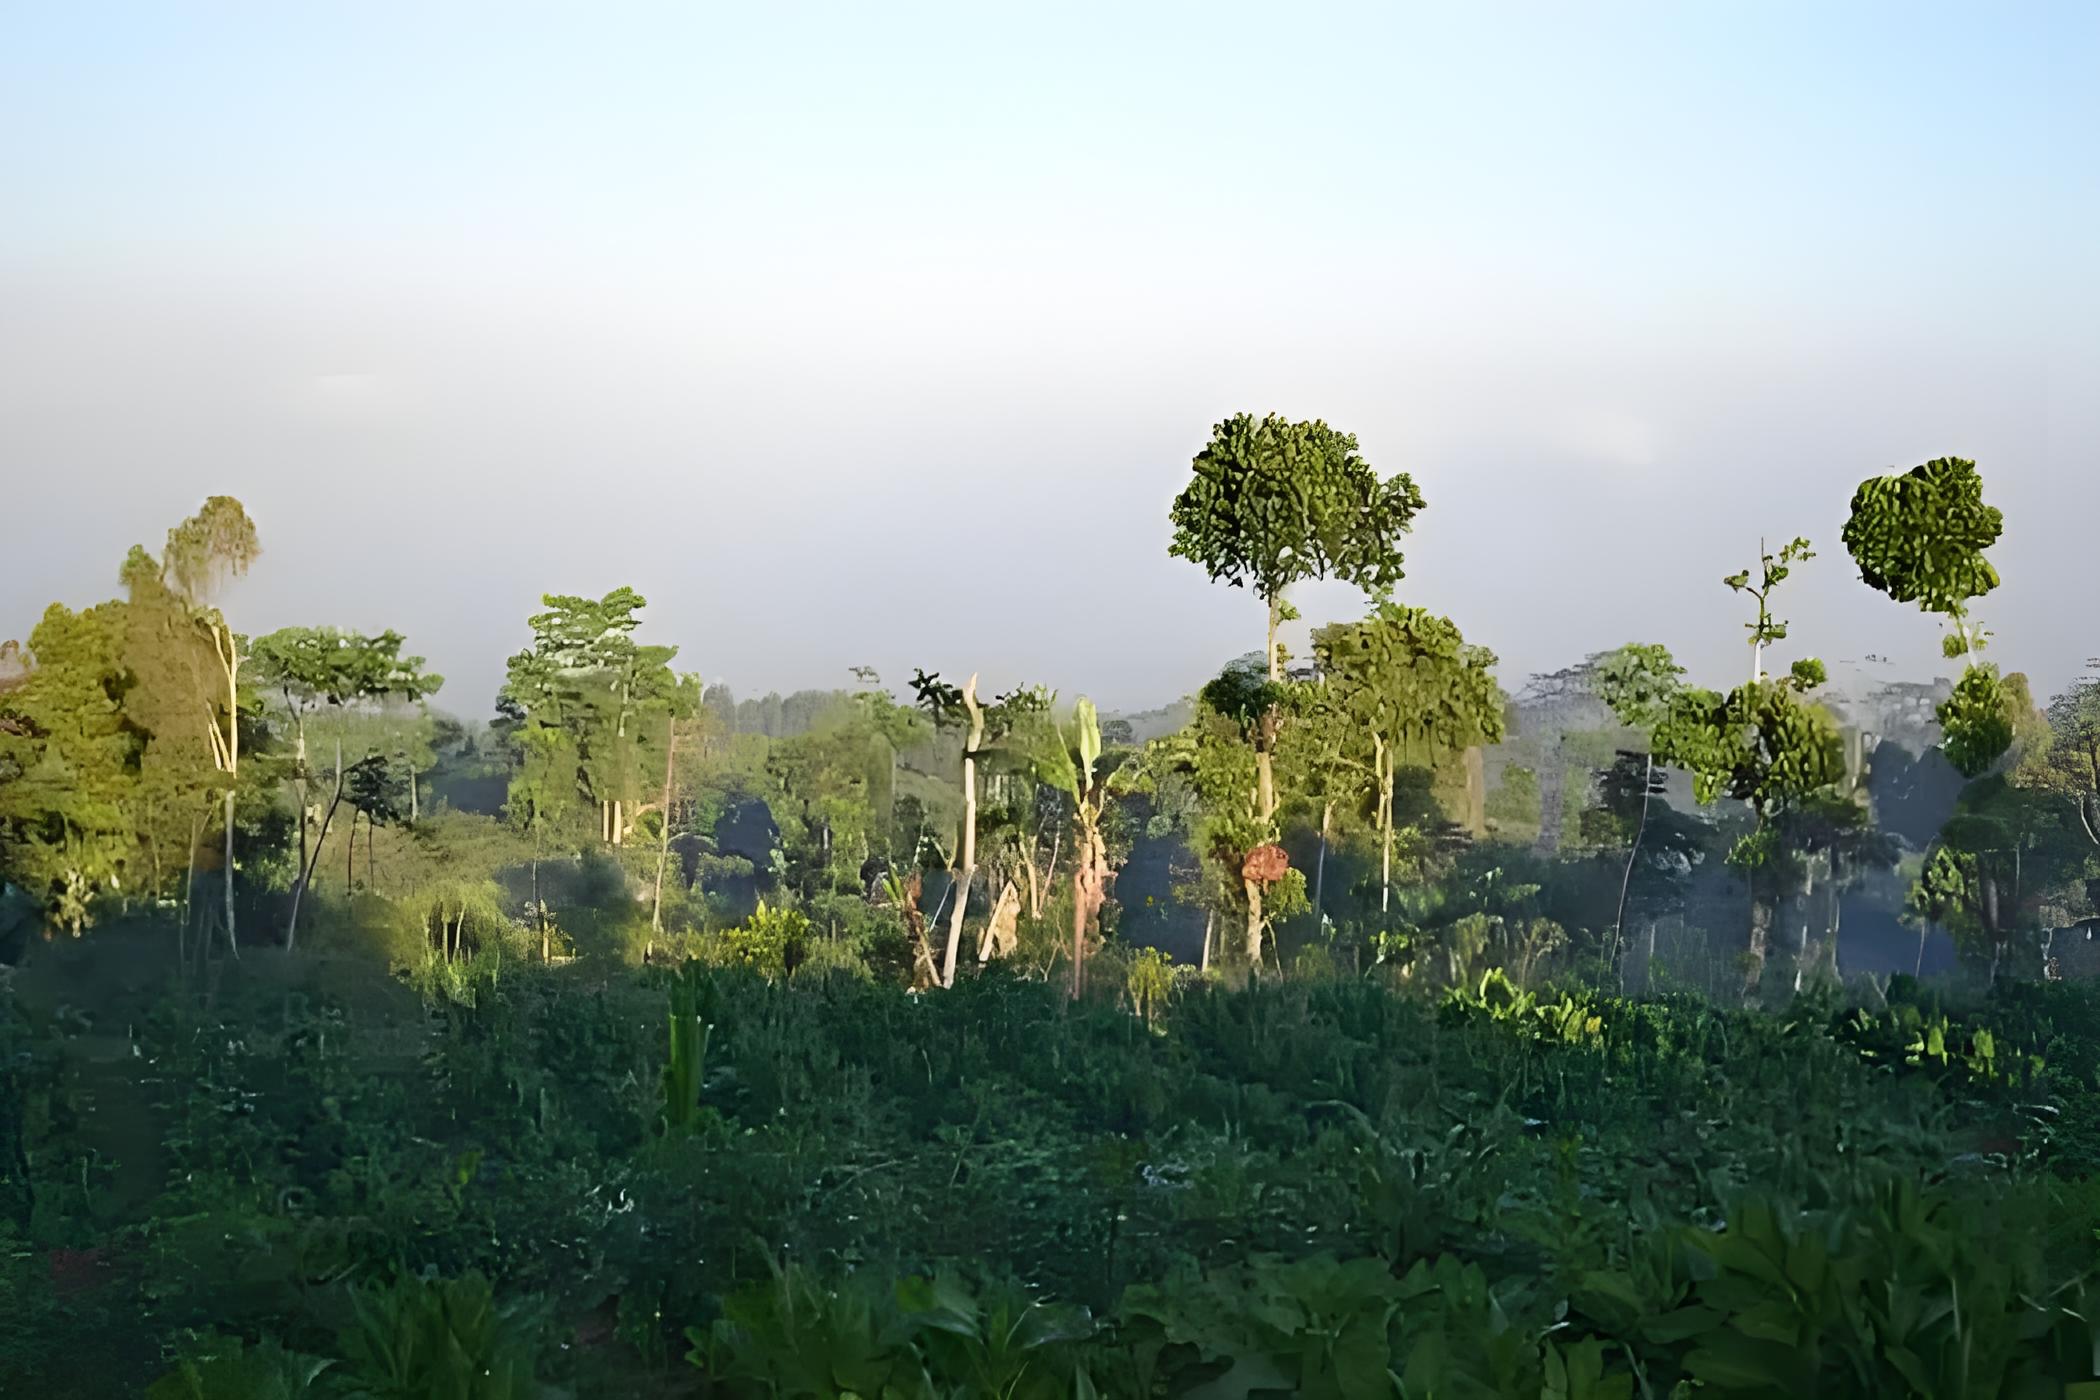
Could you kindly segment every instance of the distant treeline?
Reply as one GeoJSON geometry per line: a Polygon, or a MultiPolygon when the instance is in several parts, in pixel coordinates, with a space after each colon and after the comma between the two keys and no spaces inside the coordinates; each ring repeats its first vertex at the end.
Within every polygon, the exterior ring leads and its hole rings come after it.
{"type": "Polygon", "coordinates": [[[759,698],[738,699],[731,687],[723,682],[706,687],[702,703],[736,734],[762,734],[772,739],[794,737],[810,732],[825,713],[849,702],[852,694],[842,689],[821,690],[813,689],[799,690],[783,697],[777,690],[759,698]]]}

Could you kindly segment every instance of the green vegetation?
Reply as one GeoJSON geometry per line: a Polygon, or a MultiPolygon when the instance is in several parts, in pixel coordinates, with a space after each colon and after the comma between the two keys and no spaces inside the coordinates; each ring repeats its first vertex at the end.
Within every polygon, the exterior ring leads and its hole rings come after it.
{"type": "MultiPolygon", "coordinates": [[[[399,634],[307,625],[246,637],[231,585],[262,557],[256,524],[225,496],[122,564],[122,599],[48,611],[26,642],[0,649],[0,1377],[8,1392],[58,1397],[986,1396],[2081,1397],[2100,1395],[2100,1007],[2063,969],[2100,890],[2100,732],[2092,680],[2039,707],[2021,676],[1974,664],[1929,695],[1931,721],[1907,747],[1808,656],[1771,670],[1777,588],[1816,555],[1798,538],[1723,581],[1755,605],[1747,682],[1700,686],[1660,643],[1634,643],[1514,690],[1457,622],[1392,596],[1424,496],[1327,425],[1241,415],[1217,426],[1171,509],[1172,553],[1263,599],[1265,640],[1166,712],[1122,719],[1041,685],[987,695],[921,670],[901,698],[859,666],[851,689],[748,701],[675,669],[635,590],[551,596],[524,622],[488,725],[433,712],[441,684],[399,634]],[[1932,980],[1844,967],[1840,923],[1847,904],[1952,940],[1955,971],[1932,980]],[[1362,589],[1366,612],[1316,628],[1307,665],[1283,648],[1291,586],[1324,578],[1362,589]],[[1950,796],[1923,821],[1911,793],[1937,773],[1950,796]]],[[[1870,587],[1947,618],[1950,656],[1968,656],[2000,526],[1972,462],[1949,458],[1859,488],[1844,541],[1870,587]]]]}

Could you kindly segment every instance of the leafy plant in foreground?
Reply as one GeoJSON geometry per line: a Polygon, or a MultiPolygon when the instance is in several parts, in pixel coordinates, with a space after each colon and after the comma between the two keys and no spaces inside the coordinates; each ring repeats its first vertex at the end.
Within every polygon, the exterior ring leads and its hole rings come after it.
{"type": "Polygon", "coordinates": [[[520,1305],[498,1305],[489,1281],[477,1273],[450,1280],[402,1279],[392,1285],[354,1292],[355,1321],[339,1341],[344,1354],[341,1382],[345,1400],[534,1400],[544,1394],[536,1376],[535,1320],[520,1305]]]}

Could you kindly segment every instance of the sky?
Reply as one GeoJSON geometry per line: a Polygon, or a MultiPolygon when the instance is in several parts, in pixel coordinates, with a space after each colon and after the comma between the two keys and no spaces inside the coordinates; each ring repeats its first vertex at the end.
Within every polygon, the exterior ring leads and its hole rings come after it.
{"type": "MultiPolygon", "coordinates": [[[[1706,684],[1747,676],[1746,609],[1718,580],[1798,533],[1820,548],[1780,595],[1793,653],[1887,657],[1892,675],[1938,670],[1935,623],[1864,588],[1837,539],[1856,482],[1945,454],[1975,458],[2008,524],[1995,556],[2005,584],[1977,607],[2001,663],[2054,690],[2100,649],[2100,7],[2082,4],[960,4],[0,3],[0,637],[26,634],[47,604],[110,597],[120,560],[218,492],[246,502],[266,551],[226,607],[252,633],[295,623],[398,630],[448,678],[445,708],[482,716],[542,594],[641,590],[647,636],[740,694],[850,684],[849,665],[1045,683],[1123,709],[1168,702],[1262,640],[1261,604],[1168,556],[1168,507],[1214,422],[1239,411],[1325,419],[1424,492],[1400,598],[1444,612],[1501,656],[1505,685],[1630,640],[1666,642],[1706,684]]],[[[1322,584],[1298,599],[1313,620],[1354,614],[1354,590],[1322,584]]]]}

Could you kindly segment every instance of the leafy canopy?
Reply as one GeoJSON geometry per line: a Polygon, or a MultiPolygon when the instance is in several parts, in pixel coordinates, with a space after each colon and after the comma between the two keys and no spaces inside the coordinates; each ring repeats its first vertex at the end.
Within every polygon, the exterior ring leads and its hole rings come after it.
{"type": "Polygon", "coordinates": [[[1315,639],[1315,652],[1323,679],[1319,701],[1339,707],[1367,739],[1374,735],[1385,744],[1431,757],[1501,740],[1505,725],[1505,698],[1493,675],[1494,653],[1466,643],[1457,625],[1424,609],[1381,600],[1365,620],[1322,627],[1315,639]]]}
{"type": "Polygon", "coordinates": [[[1931,460],[1902,474],[1870,478],[1857,487],[1842,538],[1865,583],[1899,602],[1916,602],[1921,610],[1959,619],[1972,599],[1985,595],[1999,584],[1999,574],[1982,553],[1999,539],[2003,526],[2002,512],[1984,502],[1975,461],[1951,457],[1931,460]]]}
{"type": "Polygon", "coordinates": [[[1249,586],[1272,603],[1294,582],[1334,577],[1370,591],[1390,587],[1404,576],[1399,542],[1425,503],[1411,478],[1403,472],[1383,481],[1359,453],[1356,438],[1318,421],[1293,423],[1273,414],[1259,418],[1240,413],[1214,426],[1210,442],[1193,459],[1193,478],[1170,507],[1174,536],[1169,553],[1198,563],[1212,578],[1236,587],[1249,586]]]}

